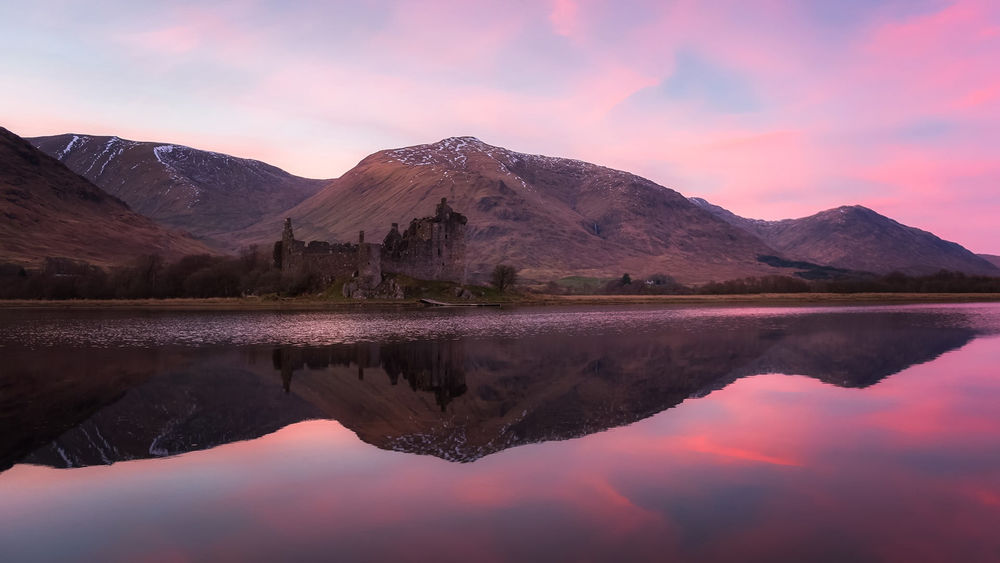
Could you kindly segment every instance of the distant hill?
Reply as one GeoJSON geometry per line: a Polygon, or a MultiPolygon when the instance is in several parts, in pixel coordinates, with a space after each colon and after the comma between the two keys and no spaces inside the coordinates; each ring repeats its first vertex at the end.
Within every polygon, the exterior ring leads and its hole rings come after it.
{"type": "Polygon", "coordinates": [[[1000,268],[1000,256],[987,254],[978,254],[979,257],[987,261],[1000,268]]]}
{"type": "Polygon", "coordinates": [[[956,243],[943,240],[932,233],[904,225],[863,206],[844,206],[824,211],[804,218],[769,221],[744,218],[700,198],[690,198],[695,204],[748,233],[754,234],[787,258],[852,270],[859,270],[883,274],[895,271],[916,275],[933,273],[945,269],[975,274],[1000,275],[1000,268],[956,243]]]}
{"type": "Polygon", "coordinates": [[[300,178],[263,162],[171,144],[139,142],[113,137],[66,134],[28,139],[38,148],[57,159],[101,188],[125,201],[131,208],[168,226],[186,230],[199,237],[212,238],[248,226],[271,214],[290,208],[318,191],[328,181],[300,178]]]}
{"type": "Polygon", "coordinates": [[[132,211],[125,203],[94,185],[8,130],[0,127],[0,262],[13,262],[25,265],[38,265],[47,257],[61,257],[87,261],[102,266],[120,264],[143,254],[158,253],[170,258],[191,254],[210,252],[205,245],[180,232],[169,231],[148,218],[132,211]]]}
{"type": "Polygon", "coordinates": [[[367,230],[368,240],[381,240],[393,221],[405,226],[412,218],[429,215],[442,197],[447,197],[453,208],[469,217],[467,256],[472,277],[486,275],[497,263],[509,263],[521,269],[524,278],[542,280],[574,275],[599,277],[664,273],[684,282],[698,282],[780,272],[757,261],[757,255],[776,253],[756,236],[721,220],[674,191],[632,174],[576,160],[525,154],[489,145],[471,137],[457,137],[430,144],[377,152],[297,206],[235,235],[245,242],[268,243],[279,238],[282,218],[291,217],[299,239],[355,240],[359,230],[367,230]]]}

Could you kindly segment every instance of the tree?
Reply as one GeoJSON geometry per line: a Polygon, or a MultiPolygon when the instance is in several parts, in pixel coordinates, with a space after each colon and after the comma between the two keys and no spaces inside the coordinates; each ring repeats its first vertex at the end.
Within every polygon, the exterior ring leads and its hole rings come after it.
{"type": "Polygon", "coordinates": [[[517,269],[510,265],[502,264],[498,264],[494,269],[492,275],[492,283],[497,289],[501,293],[513,286],[516,282],[517,276],[517,269]]]}
{"type": "Polygon", "coordinates": [[[244,271],[249,272],[257,269],[260,262],[261,254],[258,245],[252,243],[252,245],[241,247],[239,253],[239,257],[244,271]]]}
{"type": "Polygon", "coordinates": [[[626,273],[621,277],[620,284],[623,285],[629,285],[632,283],[632,279],[628,273],[626,273]]]}

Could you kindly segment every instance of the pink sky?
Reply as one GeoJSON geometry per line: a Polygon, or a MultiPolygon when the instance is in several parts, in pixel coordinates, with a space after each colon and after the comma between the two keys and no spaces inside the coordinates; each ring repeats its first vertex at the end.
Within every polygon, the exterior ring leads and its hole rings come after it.
{"type": "Polygon", "coordinates": [[[861,204],[979,251],[1000,254],[995,218],[1000,216],[1000,4],[992,1],[892,0],[705,2],[691,0],[632,2],[557,0],[550,2],[421,2],[253,2],[103,3],[99,5],[48,1],[0,5],[0,124],[24,136],[75,132],[179,143],[266,161],[303,176],[334,178],[374,151],[466,134],[519,151],[571,157],[632,171],[688,195],[704,197],[745,216],[772,219],[801,216],[842,204],[861,204]]]}

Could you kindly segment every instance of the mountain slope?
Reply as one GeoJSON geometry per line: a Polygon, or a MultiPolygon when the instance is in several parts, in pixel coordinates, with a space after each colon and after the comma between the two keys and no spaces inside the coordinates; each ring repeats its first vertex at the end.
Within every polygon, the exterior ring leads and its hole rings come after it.
{"type": "Polygon", "coordinates": [[[134,141],[112,137],[66,134],[28,139],[37,147],[106,191],[128,203],[131,208],[168,226],[186,230],[200,237],[213,237],[248,226],[269,215],[291,207],[317,192],[327,181],[297,177],[266,163],[177,145],[134,141]]]}
{"type": "Polygon", "coordinates": [[[983,259],[1000,268],[1000,256],[987,254],[978,254],[979,257],[983,259]]]}
{"type": "Polygon", "coordinates": [[[63,257],[81,260],[104,266],[122,263],[142,254],[159,253],[167,257],[209,252],[207,247],[182,233],[168,231],[150,219],[131,211],[125,203],[103,191],[6,129],[0,129],[0,260],[36,266],[46,257],[63,257]]]}
{"type": "Polygon", "coordinates": [[[744,218],[699,198],[691,198],[691,201],[733,225],[757,236],[788,258],[848,269],[882,273],[900,271],[909,274],[929,274],[945,269],[975,274],[1000,275],[1000,269],[956,243],[944,240],[929,232],[904,225],[863,206],[844,206],[824,211],[804,218],[769,221],[744,218]]]}
{"type": "Polygon", "coordinates": [[[435,143],[375,153],[303,203],[238,234],[247,242],[267,243],[279,238],[282,217],[291,217],[299,238],[355,240],[360,229],[368,232],[370,240],[382,238],[393,221],[404,225],[412,218],[430,214],[441,197],[447,197],[453,208],[469,217],[467,243],[470,276],[482,278],[498,263],[509,263],[521,269],[524,278],[544,280],[568,275],[611,276],[665,273],[687,283],[776,272],[755,260],[757,255],[775,253],[758,238],[732,226],[695,205],[676,192],[634,175],[579,161],[519,153],[483,143],[472,137],[459,137],[435,143]]]}

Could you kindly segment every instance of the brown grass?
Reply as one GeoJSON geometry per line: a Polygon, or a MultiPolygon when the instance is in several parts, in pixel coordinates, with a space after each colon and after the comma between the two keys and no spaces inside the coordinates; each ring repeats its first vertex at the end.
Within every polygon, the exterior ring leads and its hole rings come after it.
{"type": "Polygon", "coordinates": [[[531,301],[547,304],[662,304],[699,305],[732,304],[766,305],[865,304],[942,303],[989,302],[1000,301],[1000,293],[852,293],[848,294],[836,293],[793,293],[789,294],[695,295],[593,295],[539,296],[531,301]]]}

